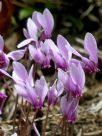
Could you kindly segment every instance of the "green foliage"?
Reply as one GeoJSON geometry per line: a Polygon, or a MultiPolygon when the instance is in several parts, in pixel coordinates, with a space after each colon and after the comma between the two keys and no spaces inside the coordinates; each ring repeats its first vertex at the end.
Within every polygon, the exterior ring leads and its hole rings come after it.
{"type": "Polygon", "coordinates": [[[22,20],[30,16],[31,16],[32,13],[34,9],[28,8],[22,8],[19,12],[19,20],[22,20]]]}

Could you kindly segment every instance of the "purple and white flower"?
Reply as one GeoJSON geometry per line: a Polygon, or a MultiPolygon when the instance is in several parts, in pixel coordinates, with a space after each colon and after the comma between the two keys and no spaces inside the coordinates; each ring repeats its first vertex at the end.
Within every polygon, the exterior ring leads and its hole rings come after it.
{"type": "Polygon", "coordinates": [[[48,9],[46,8],[43,13],[43,14],[39,12],[35,11],[32,16],[32,18],[28,18],[27,23],[27,29],[24,28],[23,31],[24,35],[26,38],[25,40],[20,43],[19,43],[17,47],[20,48],[30,44],[33,44],[35,46],[39,46],[39,41],[43,41],[43,40],[51,38],[52,33],[54,25],[54,20],[52,15],[48,9]]]}
{"type": "Polygon", "coordinates": [[[66,72],[61,69],[58,69],[58,79],[60,82],[61,80],[63,84],[66,92],[68,92],[72,93],[73,96],[76,97],[82,96],[83,92],[83,90],[85,83],[85,74],[81,65],[80,66],[80,62],[78,65],[72,64],[70,66],[69,71],[66,71],[66,72]]]}
{"type": "Polygon", "coordinates": [[[45,79],[42,75],[40,79],[35,81],[34,83],[33,78],[33,65],[31,68],[29,74],[27,71],[24,66],[20,63],[18,62],[14,62],[13,65],[14,70],[12,76],[12,77],[15,82],[15,87],[17,92],[20,96],[24,98],[33,105],[34,109],[41,108],[42,108],[45,98],[47,94],[48,90],[47,84],[45,79]]]}
{"type": "Polygon", "coordinates": [[[50,11],[46,8],[43,12],[43,14],[39,12],[35,11],[34,13],[33,11],[32,19],[35,23],[39,29],[39,33],[41,33],[41,38],[40,39],[44,40],[48,38],[51,38],[52,33],[54,25],[54,20],[52,15],[50,11]]]}
{"type": "Polygon", "coordinates": [[[0,72],[10,77],[8,73],[6,71],[9,65],[10,59],[14,60],[18,60],[22,58],[24,56],[25,50],[19,50],[13,51],[9,53],[8,54],[4,53],[3,48],[4,50],[4,41],[2,36],[0,34],[0,72]]]}
{"type": "Polygon", "coordinates": [[[50,105],[54,106],[56,103],[59,96],[63,93],[64,87],[62,82],[60,81],[55,81],[55,83],[49,88],[48,95],[48,101],[49,105],[50,105]]]}
{"type": "Polygon", "coordinates": [[[60,105],[62,113],[66,120],[70,123],[74,123],[76,119],[77,115],[77,111],[79,102],[79,98],[78,97],[76,98],[71,95],[71,93],[69,93],[61,97],[60,105]]]}
{"type": "Polygon", "coordinates": [[[89,58],[82,57],[82,59],[83,65],[82,65],[85,70],[89,72],[97,72],[99,70],[98,67],[98,52],[97,45],[96,41],[94,37],[91,33],[86,33],[84,41],[84,48],[86,52],[89,56],[89,58]]]}

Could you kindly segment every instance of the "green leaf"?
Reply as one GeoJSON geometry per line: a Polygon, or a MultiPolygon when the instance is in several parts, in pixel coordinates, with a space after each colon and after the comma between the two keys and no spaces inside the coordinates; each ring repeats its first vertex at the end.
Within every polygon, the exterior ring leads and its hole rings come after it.
{"type": "Polygon", "coordinates": [[[33,11],[33,9],[29,9],[27,8],[25,9],[21,9],[19,13],[19,20],[22,20],[30,16],[31,16],[31,15],[33,11]]]}

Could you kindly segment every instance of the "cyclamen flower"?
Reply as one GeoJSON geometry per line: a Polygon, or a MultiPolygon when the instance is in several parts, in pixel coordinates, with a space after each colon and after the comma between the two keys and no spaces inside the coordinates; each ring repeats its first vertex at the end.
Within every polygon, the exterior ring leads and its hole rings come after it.
{"type": "Polygon", "coordinates": [[[62,68],[60,69],[66,70],[67,68],[66,62],[64,58],[63,57],[63,53],[62,55],[59,49],[54,43],[51,39],[47,39],[49,40],[45,40],[44,44],[48,47],[49,47],[49,51],[51,58],[55,63],[57,68],[62,68]]]}
{"type": "Polygon", "coordinates": [[[18,43],[18,48],[20,48],[32,43],[34,46],[38,46],[39,42],[40,41],[50,38],[51,36],[54,25],[54,20],[52,15],[48,9],[45,9],[43,13],[43,14],[39,12],[35,11],[32,16],[32,18],[28,18],[27,23],[27,29],[23,29],[24,36],[27,38],[19,44],[18,43]]]}
{"type": "Polygon", "coordinates": [[[71,58],[72,54],[73,54],[81,58],[81,60],[77,60],[73,62],[78,63],[80,63],[85,71],[90,72],[97,72],[98,70],[98,52],[97,45],[96,41],[94,37],[91,33],[86,33],[84,41],[84,48],[86,52],[89,56],[89,58],[84,57],[79,53],[72,47],[70,45],[68,42],[63,36],[59,35],[58,34],[57,41],[57,45],[59,49],[63,55],[64,59],[66,58],[67,62],[66,60],[67,66],[71,62],[69,61],[74,61],[71,58]],[[68,56],[69,54],[69,58],[68,56]]]}
{"type": "Polygon", "coordinates": [[[71,95],[71,93],[69,93],[61,97],[60,105],[61,109],[62,112],[65,118],[68,122],[73,123],[75,122],[77,116],[77,112],[79,100],[79,98],[76,98],[71,95]]]}
{"type": "Polygon", "coordinates": [[[9,65],[9,61],[8,57],[3,51],[4,45],[4,41],[1,35],[0,36],[0,69],[5,69],[3,70],[7,69],[8,65],[9,65]]]}
{"type": "Polygon", "coordinates": [[[45,42],[40,42],[39,45],[39,47],[34,47],[34,46],[30,44],[29,47],[29,52],[31,57],[36,63],[40,64],[43,68],[50,67],[50,63],[51,57],[50,53],[49,46],[46,46],[45,42]]]}
{"type": "Polygon", "coordinates": [[[69,43],[62,35],[58,35],[57,38],[57,45],[55,45],[53,41],[50,39],[45,40],[44,45],[45,43],[46,47],[49,47],[49,53],[51,57],[51,58],[55,63],[58,69],[59,68],[60,68],[64,70],[65,71],[67,71],[68,70],[70,66],[70,62],[72,58],[72,53],[76,54],[77,55],[81,56],[75,49],[71,47],[69,43]]]}
{"type": "Polygon", "coordinates": [[[2,114],[2,109],[5,101],[7,97],[5,94],[0,92],[0,114],[2,114]]]}
{"type": "Polygon", "coordinates": [[[42,40],[47,38],[51,38],[51,35],[53,30],[54,24],[54,20],[52,15],[50,11],[46,8],[43,13],[43,14],[39,12],[35,11],[32,16],[32,19],[35,23],[39,29],[41,34],[41,32],[43,33],[41,35],[43,36],[41,38],[42,40]]]}
{"type": "Polygon", "coordinates": [[[9,63],[10,60],[9,59],[17,60],[21,59],[24,55],[25,50],[19,50],[13,51],[7,54],[6,55],[3,51],[4,45],[4,41],[1,35],[0,36],[0,69],[1,73],[3,70],[7,70],[9,63]]]}
{"type": "Polygon", "coordinates": [[[56,82],[49,88],[48,95],[48,101],[49,105],[50,105],[54,106],[56,103],[59,96],[63,93],[64,87],[62,83],[63,82],[58,81],[54,81],[56,82]]]}
{"type": "Polygon", "coordinates": [[[83,63],[83,67],[86,71],[91,72],[97,72],[98,70],[98,52],[97,45],[96,41],[94,37],[91,33],[86,33],[84,41],[84,48],[86,52],[87,54],[88,52],[89,58],[90,59],[88,59],[84,57],[82,57],[82,60],[84,64],[83,63]]]}
{"type": "MultiPolygon", "coordinates": [[[[34,46],[33,44],[29,44],[29,45],[28,47],[31,58],[32,59],[43,67],[45,68],[46,67],[50,67],[50,60],[53,60],[58,68],[67,69],[67,65],[65,60],[68,58],[65,59],[65,57],[64,59],[59,49],[58,48],[51,39],[47,39],[43,42],[41,42],[43,41],[39,42],[39,46],[34,46]]],[[[23,46],[21,42],[18,46],[19,47],[23,46]]]]}
{"type": "Polygon", "coordinates": [[[85,74],[81,65],[80,66],[80,62],[78,65],[74,64],[71,64],[69,69],[70,70],[66,72],[60,69],[58,69],[58,78],[60,82],[61,80],[64,85],[64,86],[66,92],[70,92],[74,97],[77,97],[82,96],[83,92],[83,90],[85,82],[85,74]]]}
{"type": "Polygon", "coordinates": [[[30,43],[34,43],[32,44],[36,46],[38,42],[38,29],[36,25],[31,18],[28,18],[27,23],[27,30],[25,29],[23,29],[24,36],[27,38],[21,42],[16,46],[19,48],[20,48],[30,44],[30,43]]]}
{"type": "Polygon", "coordinates": [[[42,108],[43,104],[44,101],[47,94],[48,90],[47,84],[45,78],[42,76],[38,81],[37,79],[35,83],[34,84],[33,77],[33,65],[31,68],[29,73],[27,72],[25,68],[22,64],[18,62],[14,62],[13,65],[14,70],[13,73],[12,77],[15,82],[15,87],[17,92],[20,96],[24,98],[33,105],[34,109],[41,108],[42,108]]]}

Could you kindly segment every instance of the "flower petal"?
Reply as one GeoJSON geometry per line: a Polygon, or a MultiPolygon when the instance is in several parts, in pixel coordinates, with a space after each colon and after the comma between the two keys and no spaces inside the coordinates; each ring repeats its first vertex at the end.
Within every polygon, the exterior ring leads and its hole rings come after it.
{"type": "Polygon", "coordinates": [[[40,49],[41,48],[37,48],[31,45],[29,47],[29,51],[32,59],[36,60],[34,61],[40,64],[43,64],[44,56],[40,49]]]}
{"type": "Polygon", "coordinates": [[[34,42],[34,39],[32,38],[28,38],[30,39],[27,39],[23,41],[17,45],[17,48],[20,48],[25,46],[31,43],[32,42],[34,42]]]}
{"type": "Polygon", "coordinates": [[[11,78],[12,78],[11,75],[8,74],[5,70],[1,69],[0,68],[0,72],[5,75],[11,78]]]}
{"type": "Polygon", "coordinates": [[[33,123],[33,127],[36,134],[36,136],[41,136],[39,132],[38,131],[37,127],[36,127],[35,123],[33,123]]]}
{"type": "Polygon", "coordinates": [[[73,95],[69,94],[64,96],[61,98],[60,107],[61,105],[61,110],[67,120],[67,121],[72,123],[75,122],[76,118],[77,109],[78,107],[79,99],[77,98],[72,97],[72,96],[73,95]]]}
{"type": "Polygon", "coordinates": [[[98,52],[97,45],[96,41],[94,37],[91,33],[86,33],[84,41],[84,47],[86,51],[89,55],[90,59],[97,64],[98,62],[98,52]]]}
{"type": "Polygon", "coordinates": [[[64,84],[65,86],[65,82],[66,83],[68,79],[68,75],[67,72],[63,71],[62,69],[58,68],[58,80],[64,84]]]}
{"type": "Polygon", "coordinates": [[[65,69],[66,67],[65,61],[64,61],[63,57],[62,57],[60,52],[58,48],[51,39],[47,39],[44,44],[47,46],[49,46],[49,49],[50,55],[52,59],[56,64],[58,68],[60,68],[65,69]]]}
{"type": "Polygon", "coordinates": [[[40,12],[34,11],[32,15],[32,19],[39,29],[40,27],[41,29],[41,26],[38,21],[37,18],[37,14],[40,12]]]}
{"type": "Polygon", "coordinates": [[[81,89],[83,89],[85,82],[85,74],[83,69],[81,65],[80,66],[80,62],[77,67],[75,64],[73,64],[71,65],[70,70],[70,74],[72,78],[72,80],[73,80],[75,84],[79,85],[81,89]]]}
{"type": "Polygon", "coordinates": [[[30,38],[30,37],[27,30],[24,28],[23,29],[23,33],[26,38],[30,38]]]}
{"type": "Polygon", "coordinates": [[[48,87],[45,79],[42,75],[39,81],[38,79],[35,83],[35,89],[37,94],[40,99],[40,101],[41,105],[42,105],[44,101],[48,91],[48,87]]]}
{"type": "Polygon", "coordinates": [[[15,61],[20,60],[22,58],[23,58],[25,51],[26,50],[15,50],[17,51],[13,51],[7,54],[8,57],[15,61]]]}
{"type": "Polygon", "coordinates": [[[57,82],[57,86],[58,96],[59,96],[63,93],[64,89],[64,85],[63,85],[62,81],[58,80],[57,82]]]}
{"type": "MultiPolygon", "coordinates": [[[[25,81],[28,77],[28,74],[25,68],[21,63],[17,62],[13,62],[13,68],[15,72],[16,75],[20,78],[25,81]]],[[[15,78],[14,80],[16,80],[15,78]]]]}
{"type": "Polygon", "coordinates": [[[18,95],[30,102],[31,102],[26,91],[26,90],[25,86],[20,86],[22,85],[15,84],[14,86],[18,95]]]}
{"type": "Polygon", "coordinates": [[[72,53],[70,53],[70,56],[69,56],[69,52],[72,52],[70,50],[69,51],[67,46],[71,46],[67,44],[69,44],[67,41],[62,35],[59,35],[57,36],[57,44],[59,49],[61,53],[65,57],[65,59],[70,60],[71,59],[72,53]],[[69,57],[69,58],[68,57],[69,57]]]}
{"type": "Polygon", "coordinates": [[[27,79],[26,81],[26,89],[27,95],[29,98],[29,99],[36,110],[37,104],[37,96],[35,90],[31,85],[27,79]]]}
{"type": "Polygon", "coordinates": [[[28,79],[28,80],[32,87],[34,86],[33,76],[33,72],[34,66],[33,64],[29,72],[28,79]]]}
{"type": "Polygon", "coordinates": [[[34,41],[37,41],[38,39],[38,34],[37,36],[38,32],[38,29],[36,25],[30,17],[27,22],[27,29],[30,36],[30,37],[34,39],[34,41]]]}
{"type": "Polygon", "coordinates": [[[44,16],[46,20],[46,31],[48,36],[50,37],[54,26],[54,20],[52,15],[50,11],[46,8],[43,13],[44,16]]]}
{"type": "Polygon", "coordinates": [[[41,25],[44,30],[46,30],[46,24],[47,26],[45,16],[43,16],[43,14],[39,12],[37,14],[37,20],[40,25],[41,25]]]}

